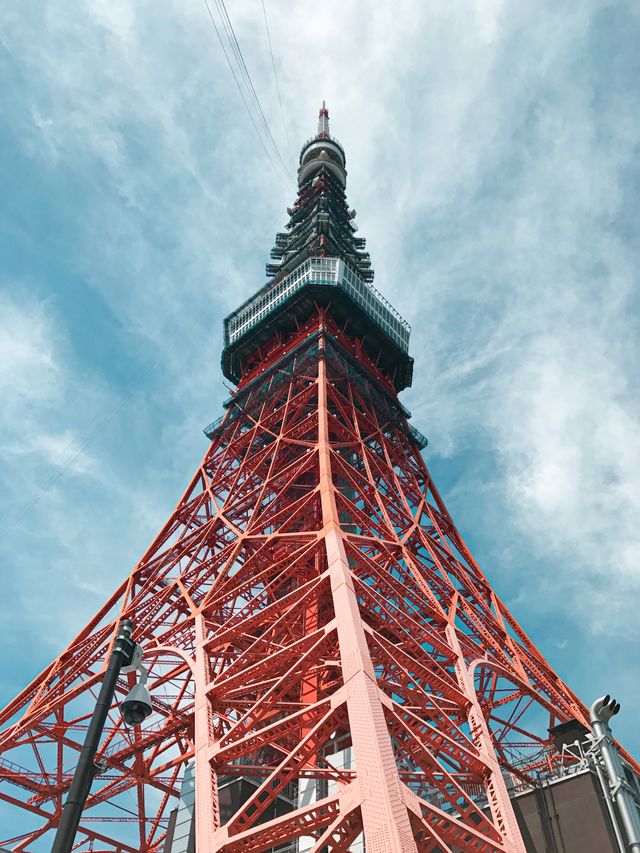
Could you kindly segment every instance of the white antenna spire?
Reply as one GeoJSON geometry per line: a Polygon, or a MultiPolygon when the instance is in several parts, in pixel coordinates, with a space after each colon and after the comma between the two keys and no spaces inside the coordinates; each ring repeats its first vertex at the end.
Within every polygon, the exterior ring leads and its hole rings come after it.
{"type": "Polygon", "coordinates": [[[317,136],[319,138],[330,138],[329,125],[329,114],[324,99],[321,108],[319,112],[319,116],[317,136]]]}

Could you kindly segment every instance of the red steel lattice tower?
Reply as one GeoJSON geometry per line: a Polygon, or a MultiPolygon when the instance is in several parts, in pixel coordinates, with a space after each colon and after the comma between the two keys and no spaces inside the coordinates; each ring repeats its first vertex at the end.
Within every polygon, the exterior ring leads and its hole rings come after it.
{"type": "MultiPolygon", "coordinates": [[[[323,103],[317,135],[301,148],[298,191],[286,231],[277,235],[267,284],[225,320],[224,374],[237,385],[221,419],[206,430],[211,445],[173,513],[135,569],[65,651],[1,713],[0,799],[25,818],[18,833],[3,843],[18,852],[49,849],[119,619],[131,617],[145,654],[155,711],[141,728],[127,729],[115,703],[107,723],[92,790],[79,829],[77,850],[159,853],[175,849],[176,804],[187,776],[195,781],[194,832],[196,853],[251,851],[357,851],[372,853],[525,851],[507,791],[512,784],[534,784],[552,772],[558,759],[548,728],[573,718],[588,726],[587,709],[553,671],[501,601],[463,543],[420,455],[426,443],[396,395],[412,381],[408,326],[371,284],[374,275],[345,198],[345,153],[329,132],[328,113],[323,103]]],[[[117,701],[127,693],[134,676],[120,677],[117,701]]]]}

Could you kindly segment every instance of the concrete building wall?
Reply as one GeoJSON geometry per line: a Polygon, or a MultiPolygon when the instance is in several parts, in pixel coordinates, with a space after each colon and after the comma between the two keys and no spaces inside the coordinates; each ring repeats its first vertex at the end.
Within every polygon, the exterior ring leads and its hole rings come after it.
{"type": "Polygon", "coordinates": [[[544,787],[515,796],[512,801],[528,853],[618,853],[608,813],[595,776],[587,771],[577,775],[563,778],[544,787]]]}

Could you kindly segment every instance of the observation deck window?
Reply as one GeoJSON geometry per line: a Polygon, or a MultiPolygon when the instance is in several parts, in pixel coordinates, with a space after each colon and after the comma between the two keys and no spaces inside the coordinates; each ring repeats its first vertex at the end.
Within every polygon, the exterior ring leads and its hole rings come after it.
{"type": "Polygon", "coordinates": [[[225,319],[225,347],[233,344],[281,306],[289,298],[308,284],[318,284],[336,287],[345,292],[365,313],[404,353],[408,352],[410,326],[387,300],[370,284],[366,283],[348,266],[341,259],[329,257],[308,258],[282,280],[264,289],[225,319]]]}

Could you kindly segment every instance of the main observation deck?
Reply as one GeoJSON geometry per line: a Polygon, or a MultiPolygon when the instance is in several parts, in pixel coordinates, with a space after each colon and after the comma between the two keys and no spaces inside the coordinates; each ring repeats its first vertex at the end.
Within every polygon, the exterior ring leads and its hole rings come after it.
{"type": "Polygon", "coordinates": [[[291,332],[312,313],[316,305],[331,305],[331,313],[340,322],[346,324],[346,333],[363,339],[365,349],[393,379],[397,392],[409,386],[412,380],[413,360],[408,354],[410,326],[387,300],[371,285],[365,282],[338,257],[310,257],[280,281],[266,285],[225,319],[222,367],[225,376],[235,383],[239,381],[244,365],[251,354],[270,339],[277,331],[291,332]]]}

